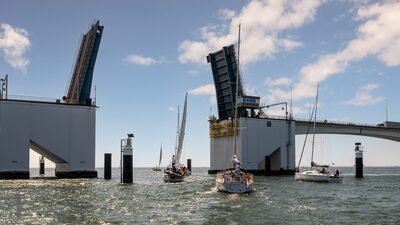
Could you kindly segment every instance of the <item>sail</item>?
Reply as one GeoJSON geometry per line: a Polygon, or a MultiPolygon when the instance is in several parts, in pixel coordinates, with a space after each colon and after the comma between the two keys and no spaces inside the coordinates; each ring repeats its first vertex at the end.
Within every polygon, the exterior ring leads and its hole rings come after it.
{"type": "Polygon", "coordinates": [[[179,163],[182,150],[183,146],[183,142],[185,133],[186,117],[187,111],[187,93],[186,93],[184,106],[181,124],[179,132],[178,144],[177,148],[176,157],[176,161],[179,163]]]}
{"type": "Polygon", "coordinates": [[[158,166],[160,167],[162,158],[162,146],[161,144],[160,153],[159,162],[158,166]]]}
{"type": "Polygon", "coordinates": [[[312,161],[311,164],[312,167],[319,167],[324,168],[328,168],[331,166],[327,165],[321,165],[316,163],[312,161]]]}

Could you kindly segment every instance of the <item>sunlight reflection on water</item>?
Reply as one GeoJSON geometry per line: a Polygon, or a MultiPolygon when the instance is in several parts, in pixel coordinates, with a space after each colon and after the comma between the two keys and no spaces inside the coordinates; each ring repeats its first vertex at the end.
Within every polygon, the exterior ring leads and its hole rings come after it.
{"type": "Polygon", "coordinates": [[[400,168],[368,168],[363,180],[353,178],[352,168],[345,168],[343,174],[350,174],[344,178],[343,184],[319,184],[300,182],[295,182],[293,176],[275,177],[256,177],[254,185],[256,192],[244,195],[220,193],[215,188],[215,179],[213,175],[207,175],[207,169],[194,168],[193,175],[183,183],[171,184],[162,182],[162,173],[152,171],[150,168],[134,168],[134,184],[119,184],[118,169],[113,170],[113,179],[108,181],[101,178],[104,174],[99,170],[99,179],[86,179],[64,180],[50,179],[0,180],[0,224],[49,224],[62,223],[79,224],[83,223],[94,224],[236,224],[308,224],[312,223],[321,224],[363,224],[367,223],[376,224],[388,223],[399,224],[400,206],[400,168]]]}

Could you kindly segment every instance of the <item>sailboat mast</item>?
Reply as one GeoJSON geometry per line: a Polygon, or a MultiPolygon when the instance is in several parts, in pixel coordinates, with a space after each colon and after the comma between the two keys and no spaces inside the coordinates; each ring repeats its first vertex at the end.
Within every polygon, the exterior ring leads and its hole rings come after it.
{"type": "Polygon", "coordinates": [[[233,154],[236,155],[236,138],[237,128],[238,110],[237,105],[239,90],[239,85],[240,67],[240,40],[241,24],[239,24],[238,41],[238,52],[237,67],[236,86],[235,102],[234,111],[235,115],[234,116],[234,133],[233,131],[234,139],[233,150],[233,154]]]}
{"type": "Polygon", "coordinates": [[[178,105],[178,113],[177,126],[177,130],[176,139],[174,155],[176,156],[177,152],[178,145],[179,133],[179,126],[180,114],[179,116],[180,110],[178,105]]]}
{"type": "Polygon", "coordinates": [[[319,90],[319,86],[318,84],[317,89],[316,99],[315,106],[314,120],[313,127],[313,131],[312,148],[311,162],[311,166],[312,168],[313,160],[314,150],[315,142],[315,138],[316,124],[316,120],[318,104],[318,96],[319,90]]]}

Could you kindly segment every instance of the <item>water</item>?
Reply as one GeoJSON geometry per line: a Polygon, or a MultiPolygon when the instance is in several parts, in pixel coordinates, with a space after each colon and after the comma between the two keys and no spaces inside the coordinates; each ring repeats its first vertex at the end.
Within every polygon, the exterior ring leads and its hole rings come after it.
{"type": "MultiPolygon", "coordinates": [[[[0,180],[0,224],[163,224],[352,224],[400,224],[400,168],[364,168],[365,179],[353,179],[353,168],[343,168],[344,180],[342,184],[323,184],[299,182],[294,182],[294,176],[276,177],[255,177],[255,192],[242,195],[219,193],[214,189],[215,181],[213,175],[208,175],[206,168],[194,168],[192,176],[187,178],[185,183],[171,184],[162,182],[162,173],[153,171],[149,168],[135,168],[134,173],[134,184],[119,184],[119,169],[114,169],[112,180],[107,181],[103,179],[102,169],[99,169],[99,179],[56,180],[52,179],[4,180],[0,180]]],[[[32,176],[37,176],[37,169],[31,172],[32,176]]]]}

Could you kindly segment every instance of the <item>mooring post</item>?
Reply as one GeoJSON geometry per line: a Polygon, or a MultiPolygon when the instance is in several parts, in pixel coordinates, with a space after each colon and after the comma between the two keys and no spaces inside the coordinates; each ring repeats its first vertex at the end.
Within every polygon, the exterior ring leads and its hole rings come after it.
{"type": "Polygon", "coordinates": [[[40,174],[40,175],[44,175],[45,173],[45,161],[43,156],[40,156],[39,160],[40,166],[40,172],[39,170],[40,174]]]}
{"type": "Polygon", "coordinates": [[[359,143],[355,143],[356,147],[355,148],[355,177],[358,178],[363,178],[363,149],[361,145],[361,143],[357,142],[359,143]]]}
{"type": "Polygon", "coordinates": [[[192,160],[191,159],[187,159],[187,168],[191,173],[192,169],[192,160]]]}
{"type": "Polygon", "coordinates": [[[105,153],[104,156],[104,179],[107,180],[111,179],[112,177],[112,154],[110,153],[105,153]]]}
{"type": "Polygon", "coordinates": [[[265,156],[265,163],[264,167],[265,165],[264,175],[266,176],[270,176],[271,174],[271,156],[265,156]]]}
{"type": "Polygon", "coordinates": [[[123,183],[132,183],[133,181],[133,160],[132,151],[126,150],[124,151],[123,160],[123,183]]]}
{"type": "Polygon", "coordinates": [[[128,139],[127,137],[125,146],[122,146],[123,159],[122,160],[122,183],[132,183],[133,181],[133,153],[132,142],[134,135],[132,134],[128,134],[128,139]]]}

